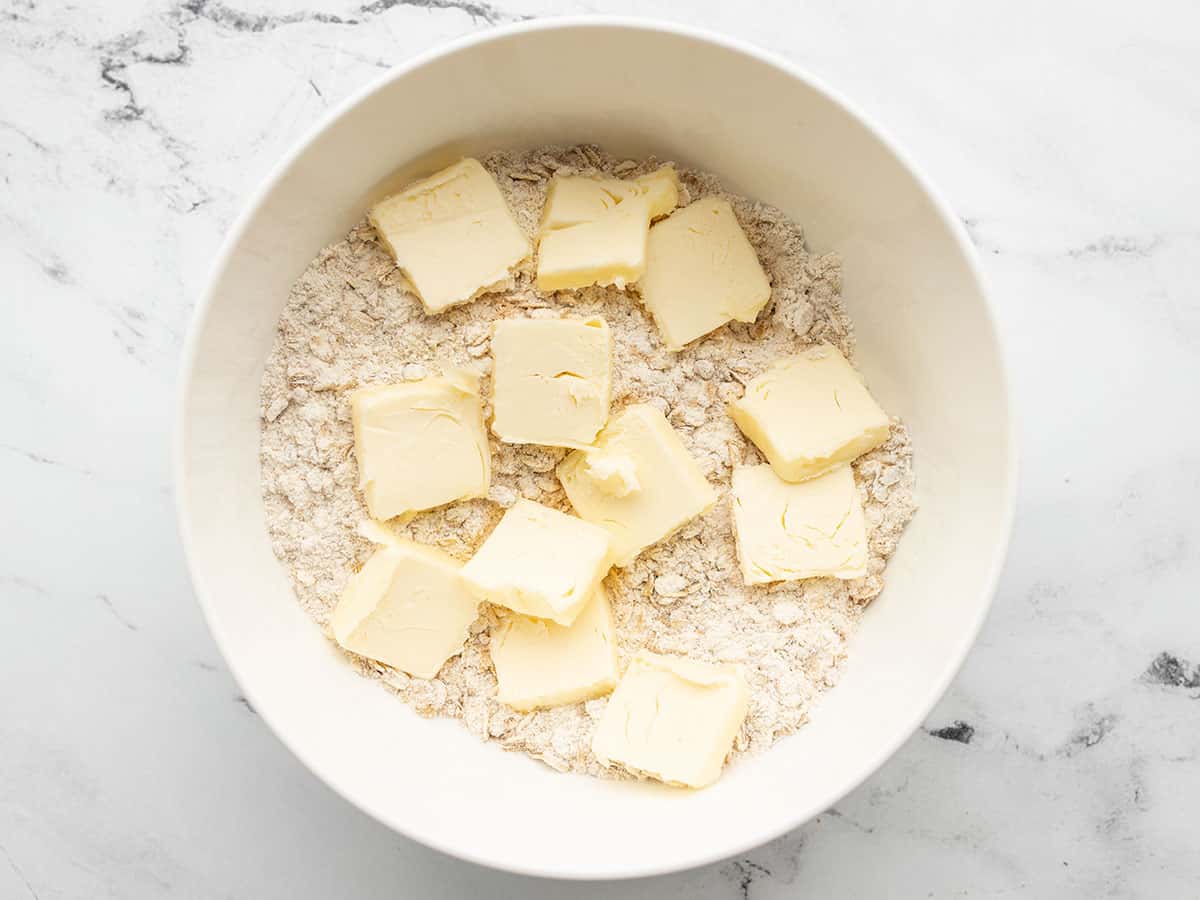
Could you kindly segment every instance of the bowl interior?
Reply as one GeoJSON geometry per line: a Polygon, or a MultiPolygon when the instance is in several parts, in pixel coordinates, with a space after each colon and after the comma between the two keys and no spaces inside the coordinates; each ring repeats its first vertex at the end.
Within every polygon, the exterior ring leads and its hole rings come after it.
{"type": "Polygon", "coordinates": [[[282,739],[317,775],[362,809],[407,835],[461,857],[512,870],[570,877],[615,877],[672,870],[724,857],[771,838],[826,808],[873,771],[911,732],[945,688],[969,647],[989,602],[1008,533],[1013,473],[1002,364],[983,293],[961,230],[887,144],[835,99],[785,68],[743,48],[680,30],[612,22],[524,27],[463,43],[398,71],[331,118],[283,164],[230,235],[189,341],[177,457],[181,523],[196,589],[220,648],[256,709],[282,739]],[[423,720],[377,685],[350,672],[300,609],[268,544],[258,484],[258,384],[290,284],[322,246],[340,237],[387,185],[455,159],[501,147],[591,141],[632,157],[653,154],[713,171],[732,189],[778,205],[805,226],[811,247],[843,254],[845,298],[857,327],[860,364],[883,407],[906,418],[914,434],[920,509],[888,571],[888,585],[855,636],[843,679],[820,703],[809,725],[765,754],[733,766],[716,786],[698,793],[559,775],[527,759],[480,743],[456,722],[423,720]]]}

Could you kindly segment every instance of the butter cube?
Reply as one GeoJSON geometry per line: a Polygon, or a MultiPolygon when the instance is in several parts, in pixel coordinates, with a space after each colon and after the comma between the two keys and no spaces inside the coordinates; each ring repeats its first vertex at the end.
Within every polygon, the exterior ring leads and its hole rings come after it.
{"type": "Polygon", "coordinates": [[[604,527],[611,534],[614,565],[627,566],[644,548],[664,538],[712,507],[718,497],[661,412],[647,403],[628,406],[603,429],[592,447],[572,453],[558,466],[557,473],[572,504],[581,517],[604,527]]]}
{"type": "Polygon", "coordinates": [[[551,180],[542,214],[539,233],[543,236],[549,232],[593,221],[625,200],[638,194],[637,185],[631,181],[615,178],[597,178],[585,176],[555,176],[551,180]]]}
{"type": "Polygon", "coordinates": [[[533,443],[553,446],[576,447],[590,444],[608,417],[611,383],[612,336],[604,318],[594,317],[584,320],[503,320],[495,324],[491,345],[494,363],[492,431],[505,443],[533,443]]]}
{"type": "Polygon", "coordinates": [[[548,291],[580,288],[592,285],[614,285],[620,289],[641,278],[646,266],[648,226],[650,219],[649,201],[643,196],[634,196],[627,199],[589,221],[544,233],[539,245],[536,278],[537,289],[548,291]]]}
{"type": "Polygon", "coordinates": [[[638,283],[643,303],[652,314],[667,349],[676,350],[732,320],[752,323],[770,298],[770,284],[728,201],[708,196],[690,204],[649,229],[645,273],[638,283]]]}
{"type": "Polygon", "coordinates": [[[561,625],[571,625],[597,588],[610,567],[609,536],[604,529],[580,519],[525,499],[519,499],[505,514],[497,526],[462,571],[463,577],[479,598],[522,614],[551,620],[561,625]]]}
{"type": "Polygon", "coordinates": [[[852,460],[884,442],[889,436],[889,419],[868,392],[860,376],[833,345],[820,344],[794,356],[777,360],[747,386],[743,398],[730,404],[727,411],[742,431],[763,453],[778,475],[786,481],[799,481],[819,475],[852,460]]]}
{"type": "Polygon", "coordinates": [[[515,221],[494,179],[476,159],[465,159],[384,199],[369,211],[368,218],[417,293],[429,313],[435,313],[507,284],[510,279],[509,269],[530,256],[531,244],[515,221]]]}
{"type": "Polygon", "coordinates": [[[407,515],[465,498],[486,496],[490,481],[490,454],[482,416],[478,377],[457,369],[442,377],[430,377],[417,382],[363,388],[352,394],[351,405],[360,486],[372,517],[381,520],[407,515]]]}
{"type": "Polygon", "coordinates": [[[592,750],[605,767],[617,763],[629,771],[687,787],[702,788],[716,781],[748,710],[749,691],[741,670],[735,665],[705,663],[681,657],[665,656],[643,650],[633,659],[613,693],[593,735],[592,750]]]}
{"type": "Polygon", "coordinates": [[[746,585],[819,577],[851,579],[867,575],[868,544],[864,513],[849,464],[803,482],[786,482],[779,478],[768,464],[734,469],[731,496],[737,552],[746,585]]]}
{"type": "Polygon", "coordinates": [[[657,219],[671,213],[678,205],[680,184],[676,170],[671,166],[664,166],[652,172],[634,179],[641,193],[649,201],[651,219],[657,219]]]}
{"type": "Polygon", "coordinates": [[[460,578],[461,563],[439,550],[396,537],[377,550],[347,584],[329,622],[336,641],[345,649],[422,678],[433,678],[448,659],[462,651],[469,627],[478,616],[478,601],[460,578]]]}
{"type": "Polygon", "coordinates": [[[652,219],[666,215],[672,211],[678,203],[679,187],[678,175],[672,166],[664,166],[653,172],[635,179],[601,178],[585,176],[555,176],[551,181],[540,225],[541,234],[558,229],[593,221],[625,200],[639,195],[647,198],[652,219]]]}
{"type": "Polygon", "coordinates": [[[568,704],[601,696],[611,691],[619,676],[616,635],[609,601],[603,589],[599,587],[570,626],[514,614],[507,617],[491,639],[490,652],[498,680],[498,700],[516,710],[523,711],[568,704]]]}

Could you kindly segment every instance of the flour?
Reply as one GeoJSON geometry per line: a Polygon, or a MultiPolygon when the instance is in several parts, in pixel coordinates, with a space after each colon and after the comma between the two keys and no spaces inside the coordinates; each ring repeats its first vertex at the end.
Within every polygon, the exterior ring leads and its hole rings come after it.
{"type": "MultiPolygon", "coordinates": [[[[609,287],[546,296],[533,289],[531,262],[516,273],[513,288],[428,317],[366,223],[320,253],[293,286],[262,383],[262,478],[268,525],[274,551],[287,568],[300,603],[324,627],[347,579],[374,549],[354,529],[368,514],[357,491],[349,396],[360,385],[419,379],[450,365],[470,366],[484,376],[483,397],[489,397],[489,328],[497,319],[605,316],[613,335],[613,411],[635,402],[650,402],[663,411],[722,498],[714,509],[606,578],[617,626],[622,664],[640,648],[744,665],[752,692],[750,711],[735,745],[735,755],[762,750],[803,724],[815,699],[836,682],[849,639],[866,604],[882,590],[885,563],[914,510],[911,448],[904,424],[894,419],[889,441],[853,464],[869,530],[868,575],[852,582],[818,579],[746,588],[737,567],[727,494],[732,466],[763,461],[725,413],[726,403],[742,395],[745,383],[775,359],[819,341],[830,342],[852,359],[853,331],[840,303],[840,262],[836,256],[808,254],[801,229],[774,208],[724,193],[714,176],[682,170],[683,203],[714,193],[729,199],[773,284],[771,300],[755,323],[731,323],[679,353],[663,350],[653,323],[635,298],[609,287]]],[[[498,703],[487,647],[496,614],[485,605],[462,654],[448,662],[435,679],[419,679],[349,653],[345,657],[364,674],[379,679],[422,714],[458,717],[477,736],[538,757],[556,769],[614,776],[589,751],[591,732],[607,698],[521,715],[498,703]]],[[[501,443],[492,437],[493,483],[488,496],[424,513],[395,532],[467,559],[518,496],[570,511],[554,470],[566,450],[501,443]]],[[[628,177],[655,170],[659,161],[621,161],[586,146],[494,154],[482,162],[494,174],[521,227],[534,235],[550,175],[605,172],[628,177]]]]}

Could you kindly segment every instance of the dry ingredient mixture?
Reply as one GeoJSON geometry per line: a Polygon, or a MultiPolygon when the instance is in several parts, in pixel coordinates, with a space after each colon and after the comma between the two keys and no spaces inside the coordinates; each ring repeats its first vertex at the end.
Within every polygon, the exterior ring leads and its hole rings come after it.
{"type": "MultiPolygon", "coordinates": [[[[355,528],[369,516],[357,487],[349,393],[360,386],[419,379],[448,365],[467,365],[482,373],[486,418],[491,323],[506,317],[556,318],[602,315],[611,327],[614,347],[612,411],[640,401],[660,407],[712,483],[725,495],[733,466],[764,461],[724,411],[727,402],[742,395],[745,383],[775,359],[826,341],[853,360],[853,331],[840,302],[841,263],[836,255],[807,253],[802,230],[777,209],[725,193],[714,176],[681,169],[681,205],[709,194],[727,197],[772,282],[772,298],[754,324],[730,323],[678,353],[663,349],[653,322],[634,296],[601,286],[547,296],[534,290],[532,260],[517,271],[512,288],[429,317],[365,221],[318,255],[292,288],[262,383],[262,478],[268,525],[275,554],[286,564],[299,601],[324,627],[349,576],[374,550],[355,528]]],[[[894,418],[889,441],[852,464],[869,528],[868,576],[850,582],[823,578],[746,587],[738,570],[728,499],[606,578],[619,637],[622,666],[640,648],[744,665],[753,698],[733,755],[760,751],[804,724],[814,700],[838,679],[848,640],[867,603],[883,589],[883,569],[914,509],[911,443],[904,425],[894,418]]],[[[599,764],[590,750],[590,736],[608,698],[521,714],[498,703],[487,644],[495,613],[485,604],[462,654],[449,660],[434,679],[421,679],[346,652],[362,673],[378,679],[422,714],[459,717],[475,735],[541,759],[556,770],[631,778],[599,764]]],[[[395,532],[467,560],[518,496],[571,511],[553,469],[568,450],[501,443],[492,436],[493,481],[489,496],[422,513],[395,532]]],[[[617,160],[592,145],[495,154],[484,159],[526,234],[535,235],[549,180],[554,173],[633,176],[653,171],[661,162],[617,160]]]]}

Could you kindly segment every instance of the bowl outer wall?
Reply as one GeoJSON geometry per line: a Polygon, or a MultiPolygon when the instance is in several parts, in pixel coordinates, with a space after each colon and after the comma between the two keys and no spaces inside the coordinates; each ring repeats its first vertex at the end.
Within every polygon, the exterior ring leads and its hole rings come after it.
{"type": "Polygon", "coordinates": [[[1007,548],[1015,488],[1015,446],[1002,356],[973,249],[960,224],[902,153],[841,98],[786,62],[735,41],[680,26],[611,18],[556,19],[500,29],[449,44],[395,69],[338,107],[287,155],[256,194],[225,240],[185,345],[175,452],[176,492],[183,543],[201,606],[229,667],[258,712],[289,749],[322,780],[363,811],[415,840],[468,860],[520,873],[569,878],[633,877],[683,869],[731,856],[771,839],[828,808],[877,769],[923,720],[958,670],[986,614],[1007,548]],[[507,146],[592,139],[626,155],[654,154],[717,172],[731,189],[777,204],[806,226],[814,250],[838,249],[846,261],[844,296],[857,328],[860,364],[880,402],[913,429],[921,509],[888,569],[888,588],[865,616],[838,688],[824,696],[808,726],[770,751],[733,765],[717,785],[700,793],[559,775],[536,763],[483,744],[455,722],[425,720],[347,667],[298,607],[266,537],[258,481],[258,384],[288,287],[318,249],[341,235],[386,190],[462,155],[507,146]]]}

